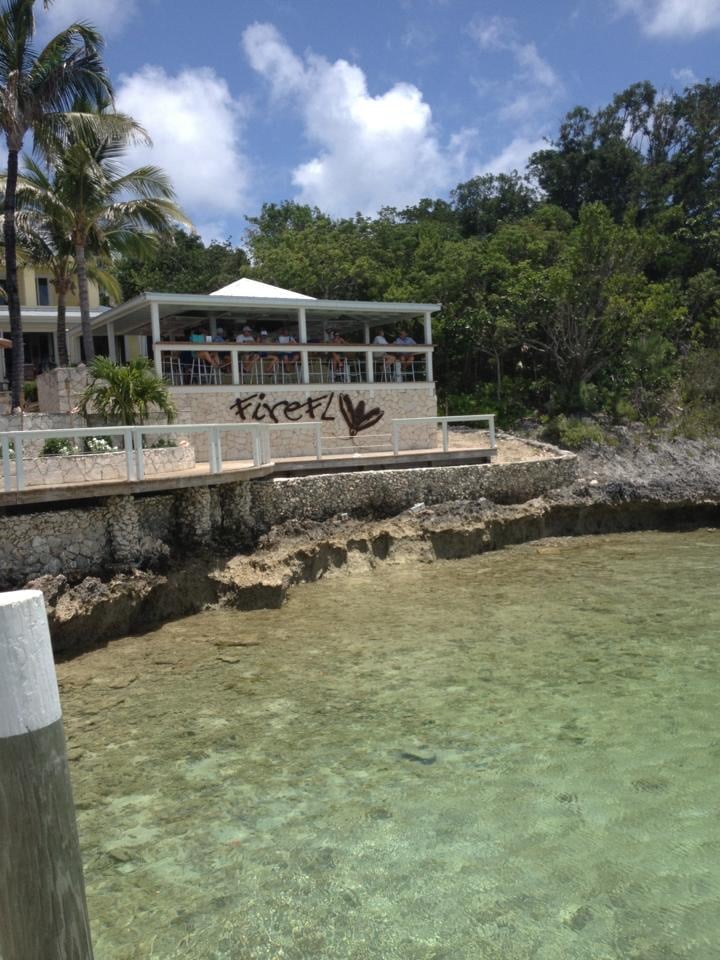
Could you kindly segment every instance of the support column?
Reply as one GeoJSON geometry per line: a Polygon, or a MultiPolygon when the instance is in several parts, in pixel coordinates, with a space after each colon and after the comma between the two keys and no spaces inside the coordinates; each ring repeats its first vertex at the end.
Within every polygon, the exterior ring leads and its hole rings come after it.
{"type": "MultiPolygon", "coordinates": [[[[425,345],[432,346],[432,316],[429,310],[424,313],[424,327],[425,345]]],[[[433,367],[433,357],[430,350],[426,355],[426,381],[431,384],[434,378],[433,367]]]]}
{"type": "Polygon", "coordinates": [[[163,373],[162,368],[162,355],[157,345],[160,341],[161,337],[160,329],[159,306],[157,302],[151,302],[150,306],[151,314],[151,336],[153,343],[153,348],[155,372],[158,377],[162,377],[163,373]]]}
{"type": "Polygon", "coordinates": [[[0,594],[0,771],[0,918],[0,956],[12,960],[92,960],[93,954],[87,912],[83,875],[58,689],[43,593],[25,590],[0,594]]]}
{"type": "Polygon", "coordinates": [[[117,352],[116,347],[114,325],[111,321],[106,324],[108,344],[108,355],[110,360],[117,363],[117,352]]]}
{"type": "MultiPolygon", "coordinates": [[[[307,334],[306,311],[303,306],[298,309],[298,320],[299,344],[307,344],[307,334]]],[[[309,359],[307,351],[303,350],[301,353],[301,360],[302,382],[308,385],[310,381],[309,372],[309,359]]]]}

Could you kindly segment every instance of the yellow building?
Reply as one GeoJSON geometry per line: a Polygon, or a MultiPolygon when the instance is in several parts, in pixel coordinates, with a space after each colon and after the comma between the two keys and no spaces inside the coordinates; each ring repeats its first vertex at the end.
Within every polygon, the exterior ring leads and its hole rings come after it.
{"type": "MultiPolygon", "coordinates": [[[[47,272],[29,265],[18,267],[18,282],[24,338],[26,371],[25,379],[30,380],[43,370],[57,365],[57,295],[47,272]]],[[[95,350],[97,354],[110,355],[122,360],[140,355],[147,355],[147,347],[144,338],[130,337],[117,337],[111,346],[102,328],[94,334],[95,350]]],[[[66,298],[66,321],[69,359],[72,364],[83,360],[78,293],[69,293],[66,298]]],[[[91,280],[89,286],[91,317],[94,321],[108,308],[101,305],[99,287],[91,280]]],[[[0,337],[10,335],[8,308],[3,297],[0,301],[0,337]]],[[[0,390],[6,385],[11,351],[0,351],[0,390]]],[[[0,287],[4,287],[4,277],[0,274],[0,287]]]]}

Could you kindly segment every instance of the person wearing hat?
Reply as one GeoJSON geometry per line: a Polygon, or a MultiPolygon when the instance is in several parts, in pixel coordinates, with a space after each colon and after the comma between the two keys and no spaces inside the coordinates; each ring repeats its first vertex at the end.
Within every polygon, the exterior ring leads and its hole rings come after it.
{"type": "MultiPolygon", "coordinates": [[[[241,333],[237,335],[235,339],[237,343],[246,344],[256,343],[251,326],[245,325],[242,329],[241,333]]],[[[241,356],[242,365],[244,373],[249,374],[252,369],[253,363],[259,359],[258,353],[243,352],[241,356]]]]}
{"type": "MultiPolygon", "coordinates": [[[[259,352],[259,356],[262,366],[263,372],[267,372],[271,374],[274,381],[276,378],[276,374],[278,362],[278,358],[277,354],[265,352],[259,352]]],[[[268,331],[265,329],[260,329],[259,342],[261,345],[270,343],[268,331]]]]}

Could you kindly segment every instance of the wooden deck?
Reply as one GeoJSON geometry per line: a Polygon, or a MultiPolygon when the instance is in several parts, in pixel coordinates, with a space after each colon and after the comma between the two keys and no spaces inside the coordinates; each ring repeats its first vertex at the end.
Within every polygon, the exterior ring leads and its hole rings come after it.
{"type": "Polygon", "coordinates": [[[54,502],[101,499],[114,496],[158,493],[202,486],[212,486],[246,480],[260,479],[275,476],[280,477],[366,470],[405,469],[492,462],[498,449],[466,447],[444,451],[439,447],[405,452],[395,455],[390,451],[327,455],[320,460],[314,457],[278,459],[268,465],[256,466],[251,460],[223,461],[222,473],[210,474],[208,463],[201,463],[189,470],[164,473],[138,481],[116,480],[91,482],[58,486],[32,486],[22,491],[0,492],[0,509],[4,508],[54,502]]]}

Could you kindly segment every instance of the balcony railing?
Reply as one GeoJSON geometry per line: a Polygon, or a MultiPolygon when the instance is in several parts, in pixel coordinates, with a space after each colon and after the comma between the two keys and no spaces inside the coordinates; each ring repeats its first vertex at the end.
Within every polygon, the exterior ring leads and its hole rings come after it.
{"type": "Polygon", "coordinates": [[[162,342],[154,344],[156,372],[174,386],[308,384],[409,384],[433,381],[432,353],[434,348],[430,345],[393,345],[383,346],[348,344],[258,344],[162,342]]]}

